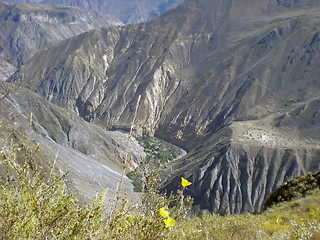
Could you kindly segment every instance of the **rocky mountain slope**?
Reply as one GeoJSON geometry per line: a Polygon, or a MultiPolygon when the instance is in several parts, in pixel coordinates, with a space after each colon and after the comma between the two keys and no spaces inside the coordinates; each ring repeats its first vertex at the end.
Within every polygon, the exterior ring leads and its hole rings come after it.
{"type": "Polygon", "coordinates": [[[247,1],[189,0],[151,22],[128,26],[101,28],[61,42],[53,47],[37,53],[10,81],[20,79],[21,73],[25,73],[25,86],[49,101],[76,113],[88,121],[109,129],[128,129],[138,97],[142,95],[135,133],[154,135],[181,146],[190,152],[184,157],[172,163],[163,175],[167,180],[164,184],[164,190],[170,191],[178,188],[180,176],[184,176],[194,183],[188,190],[199,206],[221,214],[248,211],[258,211],[269,193],[288,178],[320,169],[319,133],[320,90],[319,69],[320,33],[319,2],[311,0],[297,1],[281,1],[271,0],[247,1]]]}
{"type": "MultiPolygon", "coordinates": [[[[40,152],[41,158],[37,160],[39,165],[48,166],[51,162],[55,162],[55,168],[65,172],[70,171],[67,175],[67,185],[71,191],[75,187],[79,193],[79,197],[84,201],[91,201],[96,194],[101,194],[104,190],[108,188],[107,199],[113,199],[117,185],[120,181],[123,161],[128,140],[128,135],[117,131],[110,132],[94,124],[90,124],[86,122],[78,116],[54,105],[47,102],[36,94],[23,88],[19,88],[0,100],[0,119],[1,147],[8,147],[11,139],[16,139],[20,145],[28,139],[36,144],[40,144],[40,152]]],[[[130,144],[128,150],[129,156],[132,160],[131,168],[145,157],[143,149],[134,138],[131,138],[130,144]]],[[[126,192],[128,198],[135,199],[136,195],[133,191],[131,181],[125,176],[123,188],[126,192]]],[[[0,90],[1,96],[10,86],[0,82],[0,90]]],[[[3,177],[1,169],[0,177],[3,177]]],[[[31,148],[29,143],[28,147],[31,148]]]]}
{"type": "Polygon", "coordinates": [[[114,16],[120,19],[123,23],[127,23],[141,22],[149,20],[158,16],[162,13],[171,8],[176,6],[184,0],[143,0],[145,1],[137,0],[106,0],[102,1],[96,0],[46,0],[7,0],[7,2],[28,2],[46,4],[60,4],[79,7],[80,8],[88,10],[94,10],[103,14],[106,14],[114,16]]]}
{"type": "Polygon", "coordinates": [[[28,4],[9,4],[4,2],[0,2],[0,79],[5,79],[10,76],[16,67],[22,66],[24,62],[28,60],[33,54],[41,49],[52,45],[63,39],[69,38],[89,30],[99,27],[109,25],[118,25],[122,23],[115,18],[110,16],[103,16],[93,11],[86,11],[76,8],[63,6],[28,4]]]}

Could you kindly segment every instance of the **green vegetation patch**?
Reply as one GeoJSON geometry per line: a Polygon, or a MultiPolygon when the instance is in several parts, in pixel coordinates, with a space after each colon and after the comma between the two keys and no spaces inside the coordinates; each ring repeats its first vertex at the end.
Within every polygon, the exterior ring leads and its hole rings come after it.
{"type": "Polygon", "coordinates": [[[308,173],[307,175],[298,177],[290,180],[278,187],[277,191],[276,191],[270,194],[264,205],[264,209],[271,207],[273,205],[286,201],[291,201],[291,200],[300,198],[312,194],[313,191],[318,190],[319,190],[320,184],[320,172],[314,173],[316,174],[308,173]]]}
{"type": "Polygon", "coordinates": [[[143,187],[141,179],[138,177],[136,171],[132,171],[127,174],[127,177],[132,180],[132,184],[134,185],[134,191],[137,192],[141,192],[143,191],[143,187]]]}
{"type": "Polygon", "coordinates": [[[127,176],[131,179],[134,186],[134,191],[139,192],[143,191],[143,182],[146,176],[148,176],[152,171],[157,170],[160,166],[165,164],[173,160],[179,156],[182,152],[180,148],[161,139],[155,137],[147,136],[144,136],[136,138],[141,146],[143,147],[146,154],[146,158],[142,161],[137,169],[127,174],[127,176]]]}
{"type": "Polygon", "coordinates": [[[164,164],[178,157],[182,152],[180,148],[161,139],[154,137],[148,136],[144,136],[142,137],[138,137],[139,144],[143,147],[145,152],[146,152],[147,156],[144,163],[141,164],[146,164],[150,163],[155,164],[164,164]]]}
{"type": "Polygon", "coordinates": [[[300,100],[299,99],[295,100],[297,99],[280,99],[279,102],[280,109],[281,108],[287,109],[290,108],[296,104],[300,102],[300,100]]]}

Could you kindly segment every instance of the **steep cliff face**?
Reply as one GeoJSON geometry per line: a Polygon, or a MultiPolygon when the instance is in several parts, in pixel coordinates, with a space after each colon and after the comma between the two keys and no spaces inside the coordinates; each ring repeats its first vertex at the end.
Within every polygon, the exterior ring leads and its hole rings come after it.
{"type": "MultiPolygon", "coordinates": [[[[186,157],[172,164],[171,182],[166,183],[168,189],[172,189],[182,173],[194,181],[192,194],[201,206],[216,212],[227,213],[258,210],[267,194],[286,178],[319,168],[318,145],[314,143],[319,141],[318,115],[319,109],[318,104],[320,84],[319,76],[319,1],[293,1],[290,6],[281,1],[230,1],[189,0],[155,20],[147,23],[128,26],[101,28],[64,41],[34,56],[24,67],[25,85],[53,103],[74,111],[85,119],[110,129],[129,129],[138,96],[141,97],[135,129],[137,134],[153,134],[185,148],[190,152],[186,157]],[[300,144],[294,146],[291,139],[300,144]],[[290,131],[292,135],[281,136],[290,131]]],[[[19,79],[20,70],[14,78],[19,79]]]]}
{"type": "Polygon", "coordinates": [[[124,23],[130,23],[141,22],[149,20],[158,16],[162,13],[171,8],[176,6],[184,0],[143,0],[145,1],[137,0],[107,0],[103,1],[97,0],[28,0],[30,1],[22,0],[7,0],[7,2],[28,2],[46,4],[60,4],[79,7],[80,8],[88,10],[94,10],[103,14],[106,14],[114,16],[120,19],[124,23]]]}
{"type": "Polygon", "coordinates": [[[110,16],[103,16],[93,11],[85,11],[77,8],[48,5],[24,4],[8,4],[2,1],[0,4],[0,33],[2,37],[0,37],[0,55],[1,67],[4,76],[10,76],[12,72],[11,68],[5,67],[9,64],[15,67],[20,67],[26,61],[36,52],[44,48],[52,45],[64,39],[69,38],[89,30],[102,26],[113,24],[121,24],[121,22],[115,18],[110,16]]]}

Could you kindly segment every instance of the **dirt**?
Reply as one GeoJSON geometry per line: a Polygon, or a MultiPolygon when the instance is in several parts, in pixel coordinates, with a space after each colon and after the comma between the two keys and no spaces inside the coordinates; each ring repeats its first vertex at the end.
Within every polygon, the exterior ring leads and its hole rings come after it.
{"type": "Polygon", "coordinates": [[[241,121],[233,122],[231,126],[234,134],[233,137],[233,141],[237,142],[246,143],[252,144],[265,145],[269,147],[284,148],[293,148],[302,146],[306,146],[308,148],[320,148],[320,143],[313,139],[300,136],[299,132],[291,128],[290,130],[283,128],[278,128],[272,124],[274,116],[272,115],[265,118],[259,120],[241,121]]]}

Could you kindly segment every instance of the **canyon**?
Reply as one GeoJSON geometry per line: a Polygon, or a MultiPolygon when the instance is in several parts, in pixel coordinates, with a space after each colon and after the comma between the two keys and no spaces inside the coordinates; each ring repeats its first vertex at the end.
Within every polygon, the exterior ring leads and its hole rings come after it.
{"type": "Polygon", "coordinates": [[[131,125],[135,107],[141,95],[134,131],[135,136],[147,135],[156,136],[179,146],[187,151],[187,155],[170,163],[162,173],[162,191],[170,193],[179,189],[180,177],[184,177],[193,183],[185,192],[194,198],[195,206],[215,213],[226,214],[259,211],[270,192],[275,191],[278,185],[296,176],[320,170],[319,128],[320,96],[319,64],[320,38],[319,19],[320,2],[311,0],[291,1],[270,0],[248,1],[188,0],[151,21],[135,24],[100,27],[61,41],[36,53],[8,79],[8,83],[19,83],[23,77],[22,88],[36,93],[45,102],[82,119],[84,124],[97,126],[105,131],[128,131],[131,125]]]}

